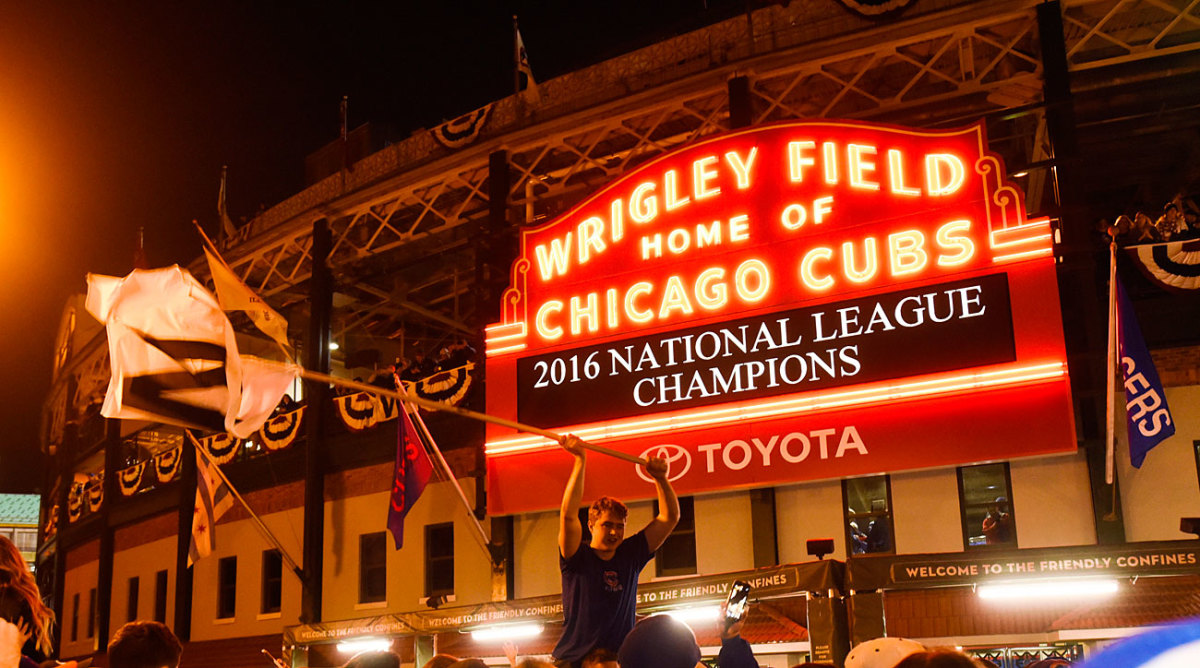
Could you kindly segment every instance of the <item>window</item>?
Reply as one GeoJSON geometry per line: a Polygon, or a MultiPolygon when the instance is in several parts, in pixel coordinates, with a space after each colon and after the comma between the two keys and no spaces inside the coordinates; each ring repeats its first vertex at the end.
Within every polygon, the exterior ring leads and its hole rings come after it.
{"type": "Polygon", "coordinates": [[[988,546],[1008,546],[1013,547],[1017,546],[1015,524],[1011,508],[1011,483],[1008,463],[999,463],[958,468],[958,478],[964,545],[967,549],[988,546]]]}
{"type": "Polygon", "coordinates": [[[72,599],[72,618],[70,638],[72,642],[76,642],[78,638],[79,614],[79,608],[80,598],[79,593],[74,593],[72,599]]]}
{"type": "Polygon", "coordinates": [[[425,532],[425,562],[426,596],[450,595],[454,593],[454,536],[452,522],[427,526],[425,532]]]}
{"type": "Polygon", "coordinates": [[[1194,450],[1197,469],[1197,479],[1200,484],[1200,440],[1195,440],[1197,441],[1193,441],[1194,450]]]}
{"type": "Polygon", "coordinates": [[[844,480],[842,484],[845,513],[845,538],[851,555],[894,552],[893,527],[890,492],[890,478],[886,475],[844,480]]]}
{"type": "Polygon", "coordinates": [[[96,616],[97,610],[97,589],[92,587],[89,591],[89,599],[87,621],[87,629],[86,638],[93,638],[95,635],[95,625],[97,620],[96,616]]]}
{"type": "Polygon", "coordinates": [[[127,613],[126,618],[127,622],[136,620],[138,617],[139,580],[139,579],[137,576],[129,578],[128,583],[127,613]]]}
{"type": "Polygon", "coordinates": [[[12,538],[18,550],[22,552],[35,552],[37,548],[37,529],[15,529],[12,538]]]}
{"type": "MultiPolygon", "coordinates": [[[[678,499],[680,510],[680,518],[677,525],[655,554],[656,576],[670,576],[696,574],[697,570],[694,507],[693,497],[682,497],[678,499]]],[[[656,499],[653,508],[656,517],[660,509],[656,499]]]]}
{"type": "Polygon", "coordinates": [[[282,562],[281,554],[276,549],[262,551],[262,574],[261,613],[273,613],[280,612],[281,608],[282,562]]]}
{"type": "Polygon", "coordinates": [[[216,618],[221,619],[227,619],[235,617],[236,605],[237,556],[228,556],[220,559],[218,564],[217,609],[216,618]]]}
{"type": "Polygon", "coordinates": [[[386,531],[360,535],[359,556],[359,603],[386,602],[387,583],[386,546],[386,531]]]}
{"type": "Polygon", "coordinates": [[[166,623],[168,591],[168,570],[161,570],[156,573],[155,584],[155,599],[154,620],[162,623],[166,623]]]}

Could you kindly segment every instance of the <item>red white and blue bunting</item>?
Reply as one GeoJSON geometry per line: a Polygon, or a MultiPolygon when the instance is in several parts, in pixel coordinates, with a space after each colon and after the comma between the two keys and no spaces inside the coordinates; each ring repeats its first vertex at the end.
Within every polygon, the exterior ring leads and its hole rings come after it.
{"type": "Polygon", "coordinates": [[[420,397],[453,405],[457,405],[470,389],[472,382],[472,372],[474,368],[474,362],[465,365],[437,373],[412,384],[411,389],[420,397]]]}
{"type": "Polygon", "coordinates": [[[913,0],[839,0],[843,5],[849,9],[861,15],[872,17],[876,17],[902,8],[910,4],[913,0]]]}
{"type": "Polygon", "coordinates": [[[1147,277],[1160,286],[1170,291],[1188,291],[1200,289],[1200,240],[1193,240],[1141,245],[1127,248],[1138,266],[1147,277]]]}
{"type": "Polygon", "coordinates": [[[398,402],[388,397],[382,397],[373,393],[365,392],[351,394],[335,397],[334,401],[339,415],[346,427],[353,431],[361,431],[374,426],[379,423],[394,419],[398,416],[398,402]]]}
{"type": "Polygon", "coordinates": [[[95,512],[99,510],[103,504],[104,495],[103,474],[100,474],[98,478],[91,482],[86,487],[88,508],[90,512],[95,512]]]}
{"type": "Polygon", "coordinates": [[[477,140],[489,117],[493,104],[492,103],[437,126],[431,132],[436,141],[446,148],[455,149],[461,148],[470,144],[477,140]]]}
{"type": "Polygon", "coordinates": [[[118,478],[120,490],[123,496],[132,496],[139,490],[142,477],[147,461],[141,461],[134,465],[126,468],[118,472],[118,478]]]}
{"type": "Polygon", "coordinates": [[[82,515],[84,500],[84,489],[82,485],[73,485],[68,496],[68,518],[70,522],[76,522],[82,515]]]}
{"type": "Polygon", "coordinates": [[[165,483],[174,480],[180,469],[182,446],[158,454],[154,458],[156,476],[159,483],[165,483]]]}
{"type": "Polygon", "coordinates": [[[236,455],[243,441],[226,433],[216,433],[197,440],[201,445],[212,457],[219,464],[224,464],[232,460],[236,455]]]}
{"type": "Polygon", "coordinates": [[[274,451],[284,449],[292,444],[299,432],[304,412],[304,406],[295,410],[279,415],[268,420],[258,432],[262,442],[269,450],[274,451]]]}

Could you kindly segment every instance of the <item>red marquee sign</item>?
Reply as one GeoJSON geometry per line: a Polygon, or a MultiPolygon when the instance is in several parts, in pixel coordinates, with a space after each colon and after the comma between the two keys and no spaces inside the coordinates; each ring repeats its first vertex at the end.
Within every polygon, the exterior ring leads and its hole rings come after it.
{"type": "MultiPolygon", "coordinates": [[[[1049,220],[1025,221],[1022,193],[1004,179],[1004,164],[988,150],[982,124],[952,131],[925,131],[852,122],[789,122],[727,133],[663,155],[610,184],[550,223],[523,233],[500,323],[487,328],[488,413],[585,438],[628,453],[667,455],[677,490],[682,494],[1071,451],[1075,442],[1049,220]]],[[[488,426],[489,512],[505,514],[556,507],[572,460],[546,439],[488,426]]],[[[644,473],[612,457],[590,457],[588,493],[637,498],[653,494],[644,473]]]]}

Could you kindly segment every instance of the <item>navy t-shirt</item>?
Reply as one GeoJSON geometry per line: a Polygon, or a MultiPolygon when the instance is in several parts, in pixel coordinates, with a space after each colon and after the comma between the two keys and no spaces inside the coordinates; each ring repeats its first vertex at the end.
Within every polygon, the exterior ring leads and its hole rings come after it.
{"type": "Polygon", "coordinates": [[[634,626],[638,577],[642,569],[652,557],[644,531],[639,531],[618,546],[612,559],[605,561],[599,557],[590,545],[582,543],[571,559],[560,558],[564,615],[564,631],[553,652],[555,659],[577,662],[593,649],[599,647],[617,651],[625,637],[634,626]]]}

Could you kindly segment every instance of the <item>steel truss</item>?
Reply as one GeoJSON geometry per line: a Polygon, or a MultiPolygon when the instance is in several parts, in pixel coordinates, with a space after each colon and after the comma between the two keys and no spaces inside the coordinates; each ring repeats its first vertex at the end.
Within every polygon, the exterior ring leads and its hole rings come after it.
{"type": "MultiPolygon", "coordinates": [[[[321,217],[329,220],[334,240],[330,263],[338,284],[339,335],[355,331],[396,339],[407,327],[457,336],[475,336],[477,234],[488,218],[488,155],[500,148],[508,151],[511,173],[510,224],[536,224],[565,210],[590,191],[652,157],[729,127],[727,78],[742,75],[750,77],[754,123],[797,118],[842,117],[933,125],[961,123],[999,111],[1033,105],[1031,112],[1008,119],[992,142],[1014,164],[1036,163],[1049,155],[1040,108],[1042,81],[1034,0],[1004,2],[988,0],[827,40],[805,43],[800,27],[778,6],[756,12],[754,39],[709,46],[707,65],[694,56],[677,60],[678,78],[660,68],[673,55],[643,51],[602,65],[616,69],[622,82],[654,80],[638,92],[587,93],[607,101],[543,120],[528,113],[499,136],[431,160],[436,146],[412,144],[392,172],[362,188],[333,187],[320,183],[303,194],[320,201],[264,231],[252,223],[227,253],[232,266],[252,287],[278,304],[300,301],[310,272],[312,223],[321,217]],[[654,66],[653,76],[637,69],[654,66]]],[[[1200,0],[1074,0],[1063,6],[1069,67],[1087,70],[1200,48],[1200,0]]],[[[741,25],[732,20],[711,28],[715,42],[741,25]]],[[[1030,182],[1031,202],[1043,185],[1030,182]]]]}

